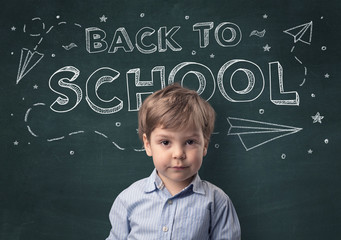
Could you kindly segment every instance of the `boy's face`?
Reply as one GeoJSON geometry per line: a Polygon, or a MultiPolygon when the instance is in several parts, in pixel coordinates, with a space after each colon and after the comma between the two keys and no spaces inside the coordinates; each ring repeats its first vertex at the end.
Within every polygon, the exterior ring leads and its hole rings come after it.
{"type": "Polygon", "coordinates": [[[144,133],[143,140],[147,155],[153,157],[153,161],[160,177],[164,183],[167,189],[174,188],[182,189],[189,185],[195,175],[201,167],[203,158],[207,152],[207,144],[203,136],[202,130],[194,127],[187,128],[182,130],[175,130],[165,129],[161,127],[157,127],[152,131],[149,141],[144,133]]]}

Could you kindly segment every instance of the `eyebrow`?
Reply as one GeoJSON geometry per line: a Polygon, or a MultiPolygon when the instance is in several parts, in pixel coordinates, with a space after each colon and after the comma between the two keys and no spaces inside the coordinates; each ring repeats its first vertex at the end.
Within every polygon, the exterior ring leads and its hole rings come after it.
{"type": "MultiPolygon", "coordinates": [[[[183,137],[186,139],[189,138],[199,138],[200,136],[200,134],[196,133],[194,134],[183,137]]],[[[172,136],[164,134],[157,134],[159,135],[155,135],[155,137],[160,138],[172,138],[172,136]]]]}

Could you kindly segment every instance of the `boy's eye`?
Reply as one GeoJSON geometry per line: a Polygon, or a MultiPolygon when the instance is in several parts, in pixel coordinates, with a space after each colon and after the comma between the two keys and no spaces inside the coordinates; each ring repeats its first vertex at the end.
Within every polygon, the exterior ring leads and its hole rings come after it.
{"type": "Polygon", "coordinates": [[[165,140],[160,142],[162,143],[161,144],[166,146],[169,145],[169,141],[165,140]]]}
{"type": "Polygon", "coordinates": [[[194,144],[195,141],[193,140],[188,140],[187,139],[186,144],[190,145],[194,144]]]}

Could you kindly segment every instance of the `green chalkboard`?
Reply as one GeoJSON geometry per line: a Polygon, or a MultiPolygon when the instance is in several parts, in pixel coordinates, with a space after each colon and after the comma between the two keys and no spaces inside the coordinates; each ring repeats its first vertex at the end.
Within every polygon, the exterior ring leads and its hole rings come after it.
{"type": "Polygon", "coordinates": [[[140,0],[122,1],[111,0],[101,1],[23,1],[13,0],[1,3],[1,88],[0,227],[0,239],[13,240],[50,240],[105,239],[110,229],[108,214],[114,199],[122,190],[138,179],[149,176],[153,169],[152,160],[147,157],[137,136],[137,111],[142,101],[151,93],[173,82],[178,82],[187,87],[197,90],[217,111],[216,127],[200,173],[201,178],[208,180],[222,188],[231,198],[235,206],[241,223],[243,240],[341,239],[341,165],[339,149],[341,128],[340,17],[341,1],[292,0],[234,1],[215,0],[179,1],[140,0]]]}

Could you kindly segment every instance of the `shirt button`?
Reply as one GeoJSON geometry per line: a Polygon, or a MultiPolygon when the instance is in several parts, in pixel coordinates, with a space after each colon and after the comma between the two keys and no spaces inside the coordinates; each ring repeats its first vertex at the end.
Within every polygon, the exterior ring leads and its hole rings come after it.
{"type": "Polygon", "coordinates": [[[171,205],[173,203],[172,200],[168,200],[168,204],[171,205]]]}
{"type": "Polygon", "coordinates": [[[167,232],[168,231],[168,227],[166,226],[165,226],[162,228],[163,232],[167,232]]]}

